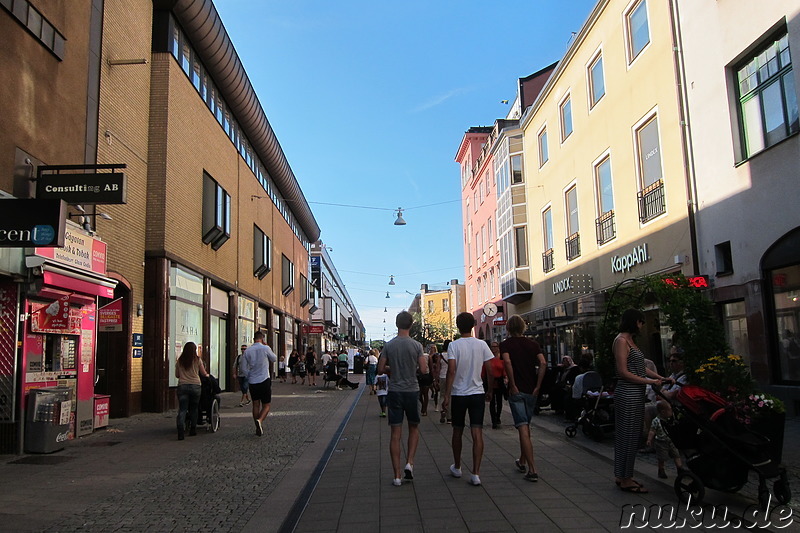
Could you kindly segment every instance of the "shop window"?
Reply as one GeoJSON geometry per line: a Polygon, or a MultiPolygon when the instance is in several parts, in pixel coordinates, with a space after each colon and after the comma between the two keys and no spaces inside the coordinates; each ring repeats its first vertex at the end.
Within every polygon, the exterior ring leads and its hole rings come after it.
{"type": "Polygon", "coordinates": [[[800,265],[794,265],[783,268],[771,270],[772,289],[777,332],[780,375],[781,381],[800,381],[800,265]]]}
{"type": "Polygon", "coordinates": [[[716,273],[717,276],[729,275],[734,272],[733,267],[731,247],[730,240],[722,243],[715,245],[715,252],[717,272],[716,273]]]}
{"type": "Polygon", "coordinates": [[[632,62],[647,45],[650,41],[648,16],[646,0],[641,0],[632,6],[625,16],[626,23],[627,41],[628,63],[632,62]]]}
{"type": "MultiPolygon", "coordinates": [[[[168,361],[168,368],[173,369],[185,343],[193,342],[200,346],[202,345],[203,332],[203,298],[204,290],[203,278],[188,271],[178,266],[173,266],[170,270],[169,334],[169,340],[167,353],[168,361]]],[[[177,386],[177,380],[174,376],[174,372],[169,372],[169,387],[177,386]]]]}
{"type": "Polygon", "coordinates": [[[231,197],[209,174],[204,172],[203,193],[203,242],[210,245],[214,250],[218,250],[222,245],[230,239],[231,233],[231,197]]]}
{"type": "Polygon", "coordinates": [[[731,353],[741,356],[745,362],[749,365],[750,361],[748,333],[744,300],[722,304],[723,312],[723,316],[727,342],[731,349],[731,353]]]}
{"type": "Polygon", "coordinates": [[[258,226],[254,226],[253,253],[253,262],[254,274],[258,279],[262,279],[270,272],[272,267],[271,256],[272,256],[271,241],[267,235],[262,232],[258,226]]]}
{"type": "Polygon", "coordinates": [[[294,277],[295,279],[295,265],[284,255],[282,255],[282,295],[288,295],[293,291],[295,286],[294,277]]]}
{"type": "Polygon", "coordinates": [[[591,62],[588,69],[588,78],[590,105],[592,109],[600,100],[604,96],[605,92],[603,65],[603,59],[602,54],[598,54],[591,62]]]}
{"type": "Polygon", "coordinates": [[[798,117],[798,107],[789,47],[788,36],[785,32],[778,37],[770,39],[767,45],[748,57],[735,68],[741,126],[742,148],[742,157],[746,159],[754,154],[779,142],[785,138],[800,131],[800,121],[798,117]]]}

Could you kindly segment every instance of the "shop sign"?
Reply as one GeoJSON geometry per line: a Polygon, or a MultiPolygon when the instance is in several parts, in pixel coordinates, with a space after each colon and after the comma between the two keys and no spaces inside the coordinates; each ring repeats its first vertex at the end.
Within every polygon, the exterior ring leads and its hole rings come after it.
{"type": "Polygon", "coordinates": [[[132,346],[137,347],[142,347],[143,345],[143,334],[141,333],[133,333],[132,336],[132,346]]]}
{"type": "Polygon", "coordinates": [[[506,325],[507,322],[505,318],[494,319],[493,324],[495,326],[502,326],[506,325]]]}
{"type": "Polygon", "coordinates": [[[555,295],[570,291],[573,294],[589,294],[592,290],[592,277],[588,274],[575,274],[554,283],[553,284],[553,294],[555,295]]]}
{"type": "Polygon", "coordinates": [[[79,231],[72,227],[66,227],[64,233],[64,243],[62,248],[36,248],[34,253],[38,256],[47,258],[55,262],[67,265],[72,267],[102,275],[106,275],[106,243],[79,231]]]}
{"type": "Polygon", "coordinates": [[[110,303],[98,309],[98,331],[103,332],[115,332],[122,331],[123,327],[123,303],[122,298],[118,298],[110,303]]]}
{"type": "MultiPolygon", "coordinates": [[[[701,276],[691,276],[686,278],[688,286],[692,288],[703,289],[709,288],[708,276],[703,275],[701,276]]],[[[674,279],[670,278],[665,278],[663,282],[673,287],[677,287],[679,286],[678,282],[674,279]]]]}
{"type": "Polygon", "coordinates": [[[310,325],[308,330],[309,334],[320,334],[324,333],[324,326],[320,325],[312,325],[311,327],[310,325]]]}
{"type": "Polygon", "coordinates": [[[71,204],[126,204],[126,181],[125,174],[121,172],[112,172],[110,173],[87,173],[65,174],[42,173],[37,179],[37,190],[36,195],[38,199],[62,199],[71,204]]]}
{"type": "Polygon", "coordinates": [[[629,254],[614,256],[611,259],[612,273],[625,273],[635,266],[642,263],[650,261],[651,258],[648,252],[648,246],[646,242],[633,248],[629,254]]]}
{"type": "Polygon", "coordinates": [[[51,333],[56,334],[81,335],[81,326],[82,316],[79,309],[72,308],[69,304],[69,294],[49,304],[32,304],[31,321],[31,331],[37,333],[51,333]]]}
{"type": "Polygon", "coordinates": [[[572,291],[573,287],[572,280],[572,276],[570,276],[554,283],[553,284],[553,294],[558,294],[569,291],[572,291]]]}
{"type": "Polygon", "coordinates": [[[20,248],[37,246],[42,247],[59,247],[64,246],[65,238],[64,234],[66,223],[66,203],[61,200],[19,199],[0,199],[0,211],[3,215],[0,219],[0,247],[20,248]]]}

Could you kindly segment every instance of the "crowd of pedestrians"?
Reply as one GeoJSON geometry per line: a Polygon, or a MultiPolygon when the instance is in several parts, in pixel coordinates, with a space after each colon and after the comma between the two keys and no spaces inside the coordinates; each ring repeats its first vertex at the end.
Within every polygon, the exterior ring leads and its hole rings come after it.
{"type": "Polygon", "coordinates": [[[462,478],[462,440],[468,419],[472,443],[469,483],[474,486],[481,486],[480,469],[484,449],[483,428],[486,403],[490,403],[490,411],[493,429],[499,427],[503,400],[508,397],[514,423],[519,433],[520,454],[514,465],[528,481],[538,481],[530,432],[530,424],[546,369],[546,363],[540,347],[536,342],[523,336],[525,321],[517,315],[508,320],[509,338],[502,343],[488,343],[473,336],[475,320],[471,313],[460,313],[455,322],[461,337],[444,345],[441,353],[436,352],[435,346],[429,347],[427,354],[420,343],[409,336],[414,317],[405,310],[396,316],[397,336],[385,345],[377,364],[378,396],[382,416],[387,416],[390,429],[390,454],[393,470],[392,484],[397,486],[414,479],[414,460],[419,439],[420,418],[426,415],[431,391],[435,410],[439,410],[441,399],[441,423],[448,421],[452,424],[451,445],[453,456],[450,472],[453,477],[462,478]],[[404,420],[408,431],[404,467],[401,455],[404,420]]]}

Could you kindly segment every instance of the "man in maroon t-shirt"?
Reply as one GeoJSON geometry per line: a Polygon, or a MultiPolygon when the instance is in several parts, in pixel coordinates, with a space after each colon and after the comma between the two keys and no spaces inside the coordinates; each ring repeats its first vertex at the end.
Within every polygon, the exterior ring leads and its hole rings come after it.
{"type": "Polygon", "coordinates": [[[514,422],[519,434],[520,448],[520,456],[516,463],[518,470],[526,473],[524,479],[534,482],[539,480],[535,467],[533,449],[530,434],[530,422],[534,413],[536,402],[546,370],[546,362],[539,344],[531,339],[523,336],[526,325],[524,319],[518,315],[514,315],[508,319],[506,327],[509,337],[499,345],[509,382],[509,404],[514,422]]]}

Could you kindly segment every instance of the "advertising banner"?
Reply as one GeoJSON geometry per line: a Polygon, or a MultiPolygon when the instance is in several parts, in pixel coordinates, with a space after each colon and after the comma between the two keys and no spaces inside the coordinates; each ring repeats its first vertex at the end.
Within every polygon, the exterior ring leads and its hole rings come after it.
{"type": "Polygon", "coordinates": [[[56,262],[87,271],[102,275],[106,275],[106,243],[88,235],[73,227],[67,226],[64,231],[64,245],[60,248],[35,248],[35,255],[47,258],[56,262]]]}
{"type": "Polygon", "coordinates": [[[30,324],[32,332],[41,333],[48,333],[72,335],[81,335],[81,327],[82,315],[80,310],[70,307],[69,302],[69,294],[49,304],[32,304],[31,322],[30,324]]]}
{"type": "Polygon", "coordinates": [[[103,332],[117,332],[123,330],[123,302],[121,297],[98,309],[98,331],[103,332]]]}

